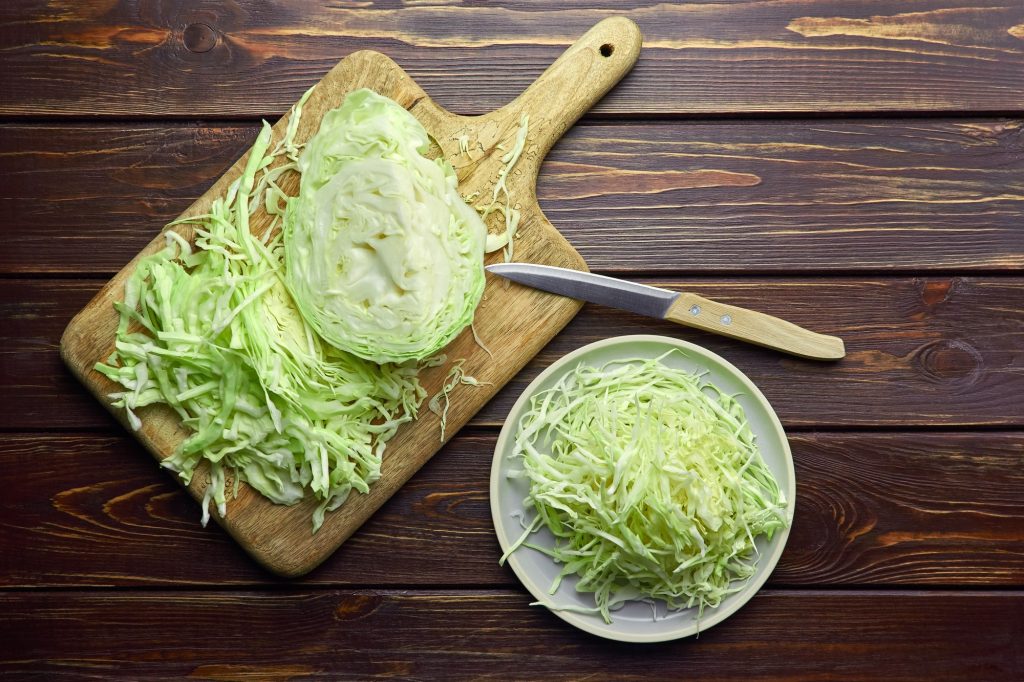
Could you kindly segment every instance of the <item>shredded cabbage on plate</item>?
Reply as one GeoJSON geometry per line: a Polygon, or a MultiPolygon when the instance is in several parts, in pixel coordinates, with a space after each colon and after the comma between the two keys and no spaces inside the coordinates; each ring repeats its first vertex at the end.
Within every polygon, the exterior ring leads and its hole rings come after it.
{"type": "Polygon", "coordinates": [[[508,475],[525,479],[530,488],[523,507],[536,515],[502,558],[502,562],[522,545],[546,554],[563,567],[551,588],[553,595],[566,575],[579,575],[576,590],[593,594],[597,611],[610,624],[611,611],[629,599],[650,598],[664,600],[670,609],[716,607],[754,574],[758,557],[755,539],[762,535],[768,538],[787,525],[785,497],[761,456],[741,405],[702,377],[664,364],[661,358],[620,360],[597,367],[582,363],[563,376],[554,387],[534,395],[517,428],[512,455],[522,466],[508,475]],[[544,526],[554,535],[553,547],[530,542],[530,536],[544,526]]]}

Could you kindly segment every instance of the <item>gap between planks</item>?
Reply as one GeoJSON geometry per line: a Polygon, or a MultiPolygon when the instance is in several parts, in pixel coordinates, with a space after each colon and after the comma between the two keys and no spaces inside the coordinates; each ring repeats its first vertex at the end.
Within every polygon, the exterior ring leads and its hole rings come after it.
{"type": "MultiPolygon", "coordinates": [[[[408,596],[409,592],[442,596],[514,596],[524,594],[524,588],[490,585],[395,584],[378,587],[348,587],[344,584],[308,584],[300,582],[281,582],[258,585],[216,585],[186,584],[155,587],[137,585],[81,587],[75,586],[59,587],[0,587],[0,594],[65,595],[86,595],[94,593],[113,593],[156,595],[163,593],[178,595],[184,593],[246,595],[265,597],[272,594],[289,595],[335,592],[353,595],[408,596]]],[[[1014,586],[1009,587],[989,586],[944,586],[940,588],[909,588],[905,586],[874,586],[868,587],[852,585],[823,588],[812,586],[766,586],[759,589],[756,594],[766,596],[843,596],[854,594],[859,596],[910,597],[926,595],[932,597],[947,595],[951,596],[990,595],[1024,597],[1024,589],[1014,586]]]]}
{"type": "MultiPolygon", "coordinates": [[[[892,110],[798,111],[765,111],[646,113],[588,113],[574,125],[609,126],[627,124],[672,124],[683,122],[741,123],[745,121],[761,123],[775,121],[792,123],[802,121],[864,121],[894,119],[924,120],[943,119],[963,120],[993,118],[1024,118],[1024,108],[1016,109],[974,109],[892,110]]],[[[114,127],[125,124],[141,124],[165,126],[215,125],[226,126],[258,125],[265,119],[273,125],[283,113],[269,116],[225,115],[213,117],[138,115],[32,115],[0,114],[0,126],[13,125],[92,125],[114,127]]]]}
{"type": "MultiPolygon", "coordinates": [[[[691,281],[707,281],[720,280],[723,284],[755,278],[765,282],[799,279],[809,282],[852,281],[871,279],[907,280],[921,276],[936,277],[958,277],[1012,279],[1024,277],[1024,269],[951,269],[947,268],[929,269],[925,265],[906,270],[890,269],[788,270],[783,271],[775,270],[752,269],[740,271],[732,270],[710,270],[688,271],[681,269],[656,269],[639,271],[631,269],[620,270],[607,268],[591,269],[592,273],[624,279],[649,280],[673,278],[691,281]]],[[[48,271],[0,272],[0,280],[31,280],[35,281],[54,280],[94,281],[99,288],[117,273],[81,271],[48,271]]]]}

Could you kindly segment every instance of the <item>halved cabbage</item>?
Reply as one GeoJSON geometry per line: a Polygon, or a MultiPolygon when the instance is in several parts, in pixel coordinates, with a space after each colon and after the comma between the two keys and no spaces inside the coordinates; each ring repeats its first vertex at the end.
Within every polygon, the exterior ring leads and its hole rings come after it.
{"type": "Polygon", "coordinates": [[[424,155],[431,144],[426,130],[410,113],[396,103],[365,88],[349,93],[340,107],[327,112],[316,135],[310,139],[298,160],[301,181],[299,194],[290,201],[283,221],[287,285],[305,320],[332,346],[378,363],[419,360],[438,352],[470,323],[484,288],[483,256],[486,228],[480,216],[459,196],[454,168],[443,158],[433,160],[424,155]]]}

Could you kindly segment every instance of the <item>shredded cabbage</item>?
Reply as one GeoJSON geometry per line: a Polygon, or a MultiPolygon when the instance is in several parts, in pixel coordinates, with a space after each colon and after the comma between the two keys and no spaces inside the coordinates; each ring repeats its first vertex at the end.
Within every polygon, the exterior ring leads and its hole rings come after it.
{"type": "MultiPolygon", "coordinates": [[[[285,285],[284,247],[270,228],[260,238],[250,233],[249,214],[261,190],[270,195],[278,174],[268,169],[276,154],[296,155],[292,126],[276,152],[268,154],[271,130],[265,122],[242,176],[228,188],[227,195],[214,201],[209,214],[183,221],[196,226],[195,249],[173,229],[166,232],[167,248],[141,260],[126,283],[124,300],[114,305],[121,316],[113,355],[95,368],[125,389],[112,395],[114,405],[125,409],[132,428],[142,427],[135,410],[158,402],[170,406],[193,433],[164,464],[188,484],[201,461],[208,461],[210,481],[203,500],[203,525],[208,521],[211,501],[226,515],[226,480],[233,471],[235,488],[243,480],[278,505],[299,503],[307,487],[320,502],[312,517],[314,532],[323,523],[325,512],[341,505],[353,489],[365,493],[380,474],[382,452],[399,425],[413,418],[424,397],[415,365],[375,364],[324,344],[298,311],[285,285]],[[253,193],[257,173],[263,171],[259,190],[253,193]]],[[[302,101],[293,112],[293,123],[298,117],[302,101]]]]}
{"type": "Polygon", "coordinates": [[[661,598],[673,609],[716,606],[754,574],[758,555],[754,538],[771,535],[786,526],[785,497],[762,459],[740,403],[698,376],[666,365],[659,359],[630,359],[596,367],[580,364],[551,388],[534,396],[517,429],[513,455],[523,467],[509,475],[529,481],[529,493],[523,504],[537,515],[501,560],[523,545],[545,553],[563,566],[550,591],[553,595],[566,575],[578,574],[577,591],[593,593],[597,611],[610,623],[610,611],[628,599],[661,598]],[[544,525],[556,537],[553,548],[527,542],[528,537],[544,525]]]}
{"type": "Polygon", "coordinates": [[[448,413],[450,405],[450,394],[460,384],[476,387],[491,385],[490,382],[481,382],[474,377],[466,374],[464,368],[465,359],[460,359],[453,362],[452,366],[447,374],[440,390],[428,401],[428,409],[440,418],[440,439],[442,443],[445,441],[448,413]]]}
{"type": "MultiPolygon", "coordinates": [[[[500,233],[487,233],[485,244],[486,254],[504,248],[504,258],[507,263],[512,260],[514,249],[513,239],[516,235],[521,217],[521,211],[512,205],[512,198],[507,186],[507,178],[517,163],[525,148],[529,125],[529,115],[523,112],[513,148],[505,153],[501,158],[503,165],[492,191],[491,202],[485,207],[478,209],[485,220],[494,211],[500,212],[504,220],[504,231],[500,233]],[[504,195],[504,203],[499,203],[500,195],[504,195]]],[[[504,149],[499,144],[498,149],[504,149]]]]}
{"type": "Polygon", "coordinates": [[[340,107],[328,112],[297,160],[301,179],[299,194],[289,204],[283,220],[287,284],[303,316],[324,340],[336,347],[377,363],[425,359],[446,345],[471,322],[485,285],[483,260],[486,225],[458,193],[456,175],[448,160],[425,157],[431,141],[421,124],[399,104],[363,88],[348,94],[340,107]]]}

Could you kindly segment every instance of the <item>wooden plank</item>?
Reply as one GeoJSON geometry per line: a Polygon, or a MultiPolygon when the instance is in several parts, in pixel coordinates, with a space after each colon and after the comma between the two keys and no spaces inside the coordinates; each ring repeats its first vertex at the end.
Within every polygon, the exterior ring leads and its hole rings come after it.
{"type": "Polygon", "coordinates": [[[253,143],[259,126],[213,128],[192,126],[159,127],[81,126],[0,126],[0,157],[8,183],[0,202],[0,208],[7,217],[2,235],[11,241],[12,261],[6,272],[88,272],[98,267],[110,276],[122,267],[170,221],[196,200],[253,143]],[[72,267],[53,267],[64,261],[72,267]]]}
{"type": "MultiPolygon", "coordinates": [[[[776,585],[833,585],[1024,586],[1024,434],[1018,433],[822,433],[790,435],[799,486],[792,536],[770,583],[776,585]]],[[[245,556],[222,530],[200,528],[198,507],[128,436],[93,434],[9,434],[0,444],[0,545],[6,548],[0,566],[0,587],[175,585],[254,586],[280,583],[245,556]]],[[[517,585],[513,573],[498,566],[500,551],[494,536],[487,493],[495,430],[461,433],[397,493],[338,552],[302,582],[308,586],[517,585]]]]}
{"type": "MultiPolygon", "coordinates": [[[[1024,121],[1006,119],[963,120],[818,121],[723,123],[677,123],[576,126],[555,148],[542,168],[538,191],[542,209],[594,269],[602,271],[716,273],[876,270],[1012,270],[1024,267],[1024,121]]],[[[8,171],[0,208],[8,218],[0,227],[5,246],[0,255],[0,273],[114,273],[212,183],[255,137],[256,126],[114,125],[0,125],[0,158],[8,171]]]]}
{"type": "Polygon", "coordinates": [[[246,593],[162,592],[11,593],[0,595],[0,671],[13,675],[197,679],[386,678],[435,679],[650,679],[653,671],[699,670],[706,680],[772,679],[785,680],[890,680],[1014,680],[1024,674],[1019,642],[1024,614],[1023,593],[924,592],[810,593],[765,590],[729,620],[693,638],[659,645],[631,645],[612,642],[579,632],[542,609],[528,606],[529,598],[519,591],[355,591],[246,593]]]}
{"type": "Polygon", "coordinates": [[[459,113],[481,113],[506,103],[508,95],[524,88],[566,47],[603,16],[622,13],[638,22],[645,36],[644,60],[636,73],[598,107],[600,114],[710,114],[742,112],[926,111],[1020,111],[1024,87],[1024,7],[1018,2],[919,0],[910,5],[880,5],[870,0],[804,0],[764,3],[664,3],[653,0],[566,0],[541,7],[526,0],[454,3],[332,3],[314,0],[284,4],[179,2],[154,7],[126,0],[114,3],[69,3],[50,0],[48,10],[29,11],[15,3],[4,7],[3,97],[0,114],[11,116],[278,116],[342,56],[361,49],[379,49],[398,61],[441,104],[459,113]]]}
{"type": "Polygon", "coordinates": [[[5,408],[0,413],[0,428],[62,428],[74,424],[86,428],[109,428],[115,422],[65,366],[59,355],[59,339],[69,321],[100,289],[102,282],[83,280],[6,280],[0,286],[0,349],[0,394],[5,408]]]}
{"type": "MultiPolygon", "coordinates": [[[[1016,277],[935,277],[928,278],[830,279],[759,278],[731,279],[644,279],[648,283],[683,290],[777,315],[819,332],[838,335],[845,340],[848,356],[836,364],[807,361],[667,323],[590,305],[507,385],[471,422],[476,425],[500,425],[515,398],[535,376],[558,357],[586,343],[611,336],[641,333],[663,334],[693,341],[723,355],[749,375],[767,396],[787,428],[809,428],[926,425],[978,425],[1019,426],[1024,424],[1024,374],[1020,370],[1024,331],[1024,279],[1016,277]]],[[[15,409],[0,410],[0,429],[79,429],[110,428],[112,424],[61,364],[55,349],[62,329],[101,284],[90,280],[10,279],[0,285],[0,348],[0,391],[15,409]]]]}

